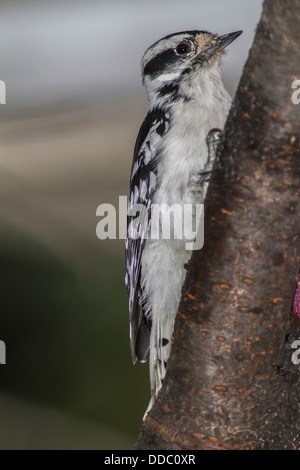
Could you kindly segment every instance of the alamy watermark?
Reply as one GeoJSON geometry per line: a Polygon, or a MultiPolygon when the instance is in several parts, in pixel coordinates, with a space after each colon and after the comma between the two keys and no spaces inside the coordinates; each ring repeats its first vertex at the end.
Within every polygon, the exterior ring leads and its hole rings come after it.
{"type": "Polygon", "coordinates": [[[6,365],[6,345],[4,341],[0,340],[0,364],[4,365],[5,363],[6,365]]]}
{"type": "Polygon", "coordinates": [[[0,104],[6,104],[6,85],[4,81],[2,80],[0,80],[0,104]]]}
{"type": "Polygon", "coordinates": [[[97,225],[96,230],[97,237],[102,240],[107,239],[124,239],[129,238],[133,240],[141,239],[160,240],[180,240],[184,241],[186,250],[198,250],[202,248],[204,243],[204,204],[153,204],[149,207],[142,204],[128,204],[127,196],[119,196],[119,205],[118,210],[111,204],[101,204],[97,207],[96,214],[101,218],[97,225]]]}
{"type": "Polygon", "coordinates": [[[293,92],[291,97],[292,103],[296,105],[300,103],[300,80],[294,80],[292,83],[291,88],[296,90],[293,92]]]}
{"type": "Polygon", "coordinates": [[[294,340],[292,344],[291,343],[291,348],[296,350],[294,351],[291,357],[291,359],[293,364],[298,365],[300,364],[300,340],[294,340]]]}

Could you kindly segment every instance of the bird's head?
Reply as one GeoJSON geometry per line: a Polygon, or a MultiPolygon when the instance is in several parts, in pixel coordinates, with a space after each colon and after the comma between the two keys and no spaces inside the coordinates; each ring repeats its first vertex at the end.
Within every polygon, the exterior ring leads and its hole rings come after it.
{"type": "Polygon", "coordinates": [[[173,97],[176,90],[179,91],[183,84],[193,85],[193,80],[199,80],[199,77],[208,77],[220,69],[220,60],[227,46],[237,38],[243,31],[238,31],[219,36],[215,34],[205,31],[186,31],[169,35],[156,42],[146,50],[141,62],[143,82],[150,100],[152,95],[161,96],[173,93],[173,97]]]}

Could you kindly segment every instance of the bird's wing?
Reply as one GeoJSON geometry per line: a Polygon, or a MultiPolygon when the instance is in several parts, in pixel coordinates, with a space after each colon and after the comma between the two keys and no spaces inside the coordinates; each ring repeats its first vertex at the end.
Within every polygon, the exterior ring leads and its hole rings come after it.
{"type": "Polygon", "coordinates": [[[141,299],[142,295],[140,281],[141,262],[146,240],[150,225],[150,212],[153,195],[155,191],[157,182],[157,157],[162,138],[168,130],[169,122],[169,114],[157,107],[148,113],[140,129],[135,146],[131,172],[129,202],[127,220],[127,237],[125,245],[125,256],[126,270],[125,281],[129,298],[130,328],[130,338],[132,360],[146,361],[148,357],[151,323],[151,312],[145,312],[141,299]],[[142,204],[144,208],[143,213],[134,213],[137,204],[142,204]]]}

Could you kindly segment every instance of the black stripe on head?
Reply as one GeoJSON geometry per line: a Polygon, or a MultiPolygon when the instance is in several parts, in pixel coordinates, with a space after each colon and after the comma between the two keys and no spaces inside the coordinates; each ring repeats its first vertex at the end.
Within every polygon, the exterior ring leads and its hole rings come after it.
{"type": "Polygon", "coordinates": [[[179,85],[175,83],[171,83],[164,85],[159,91],[159,96],[162,97],[167,96],[165,95],[170,95],[170,98],[171,96],[173,100],[175,100],[179,99],[179,85]]]}
{"type": "MultiPolygon", "coordinates": [[[[190,101],[190,98],[181,94],[178,82],[174,82],[176,83],[169,83],[165,85],[161,88],[159,89],[158,94],[159,97],[167,97],[167,99],[171,99],[173,102],[182,99],[186,102],[190,101]]],[[[188,74],[192,70],[191,67],[187,67],[189,68],[184,69],[181,75],[182,77],[185,73],[188,74]]]]}
{"type": "Polygon", "coordinates": [[[144,75],[148,75],[149,76],[154,77],[162,73],[163,69],[164,71],[168,65],[176,63],[180,59],[173,49],[169,49],[162,52],[150,60],[147,64],[144,69],[144,75]]]}

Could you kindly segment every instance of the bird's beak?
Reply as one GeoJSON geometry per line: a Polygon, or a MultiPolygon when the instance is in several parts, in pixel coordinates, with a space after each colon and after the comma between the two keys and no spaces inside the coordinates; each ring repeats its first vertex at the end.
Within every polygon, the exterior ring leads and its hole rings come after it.
{"type": "Polygon", "coordinates": [[[215,46],[219,49],[223,50],[225,48],[230,44],[238,37],[242,34],[243,31],[237,31],[235,32],[229,33],[218,37],[217,40],[216,44],[215,46]]]}
{"type": "Polygon", "coordinates": [[[212,57],[216,51],[222,51],[238,37],[242,34],[243,31],[237,31],[235,32],[230,33],[220,36],[218,36],[215,41],[214,45],[208,47],[202,51],[202,54],[204,54],[206,58],[212,57]]]}

